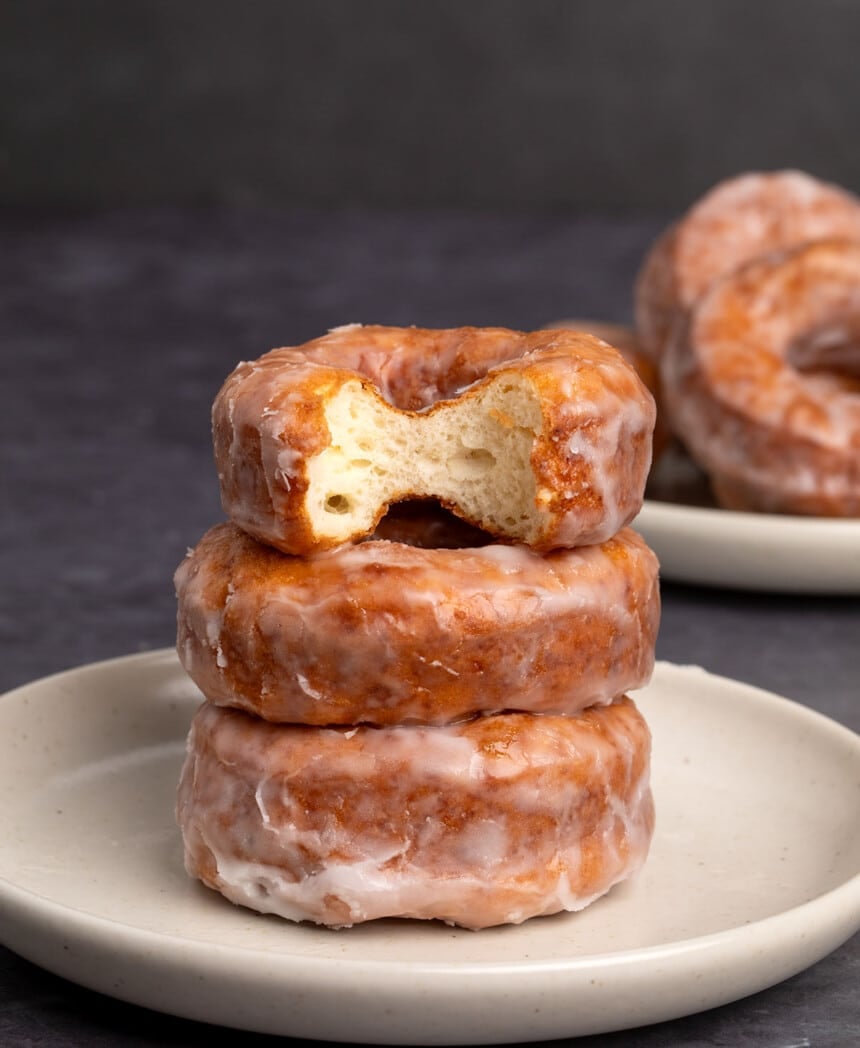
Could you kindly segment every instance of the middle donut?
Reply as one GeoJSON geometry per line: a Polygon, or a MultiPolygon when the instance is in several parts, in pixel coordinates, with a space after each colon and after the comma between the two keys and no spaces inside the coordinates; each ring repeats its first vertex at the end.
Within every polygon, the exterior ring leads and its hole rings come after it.
{"type": "Polygon", "coordinates": [[[311,724],[444,724],[477,714],[510,710],[570,715],[644,685],[651,676],[660,611],[657,557],[630,528],[599,545],[539,554],[526,547],[495,544],[443,549],[432,523],[427,524],[437,549],[378,538],[305,558],[285,555],[254,540],[232,523],[212,527],[177,569],[178,624],[177,647],[183,667],[212,703],[241,708],[269,721],[311,724]]]}

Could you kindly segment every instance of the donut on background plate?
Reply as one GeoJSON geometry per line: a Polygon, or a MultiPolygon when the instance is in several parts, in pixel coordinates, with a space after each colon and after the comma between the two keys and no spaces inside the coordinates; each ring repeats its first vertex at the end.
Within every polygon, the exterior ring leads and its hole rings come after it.
{"type": "Polygon", "coordinates": [[[860,242],[820,241],[755,260],[716,282],[693,309],[687,329],[677,332],[664,357],[664,402],[674,430],[709,477],[719,503],[728,508],[842,517],[860,516],[860,373],[851,376],[848,359],[860,366],[860,242]],[[824,357],[827,370],[809,369],[824,357]]]}
{"type": "Polygon", "coordinates": [[[684,328],[689,311],[715,281],[758,256],[825,238],[860,239],[860,199],[846,190],[799,171],[787,170],[772,172],[750,172],[723,181],[710,190],[658,239],[646,258],[635,280],[634,299],[637,338],[643,352],[658,364],[677,327],[684,328]]]}

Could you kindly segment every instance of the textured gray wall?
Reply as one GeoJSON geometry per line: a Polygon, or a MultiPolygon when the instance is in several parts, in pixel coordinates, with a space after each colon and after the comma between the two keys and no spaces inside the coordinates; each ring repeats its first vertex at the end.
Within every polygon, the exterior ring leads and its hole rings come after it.
{"type": "Polygon", "coordinates": [[[53,2],[49,0],[4,0],[0,13],[0,202],[242,201],[256,203],[676,208],[728,172],[793,165],[860,189],[860,2],[856,0],[310,0],[53,2]]]}

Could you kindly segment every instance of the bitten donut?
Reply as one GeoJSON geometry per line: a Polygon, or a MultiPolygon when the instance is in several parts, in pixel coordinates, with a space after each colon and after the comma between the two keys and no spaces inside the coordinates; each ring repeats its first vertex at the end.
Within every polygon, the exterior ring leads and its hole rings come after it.
{"type": "Polygon", "coordinates": [[[574,718],[515,714],[481,717],[448,727],[326,728],[269,724],[242,712],[203,704],[194,718],[177,798],[177,819],[183,835],[187,871],[237,904],[293,920],[343,927],[385,916],[433,919],[476,929],[584,907],[642,866],[655,824],[649,781],[650,741],[647,725],[630,699],[621,699],[609,706],[592,709],[574,718]]]}
{"type": "Polygon", "coordinates": [[[712,189],[657,241],[647,257],[636,279],[634,298],[637,334],[644,352],[658,362],[677,323],[683,325],[688,311],[715,280],[758,256],[822,238],[860,239],[860,200],[851,193],[801,172],[789,170],[765,173],[752,172],[724,181],[712,189]]]}
{"type": "MultiPolygon", "coordinates": [[[[474,714],[511,709],[568,715],[646,684],[652,671],[660,607],[657,557],[630,528],[602,544],[540,555],[524,546],[491,543],[471,548],[421,548],[402,542],[376,539],[303,558],[287,556],[254,540],[232,524],[221,524],[209,531],[177,570],[178,620],[177,649],[185,670],[212,703],[243,708],[269,721],[314,724],[445,723],[474,714]]],[[[443,529],[425,524],[436,542],[444,541],[443,529]]],[[[387,522],[383,533],[395,537],[405,529],[387,522]]],[[[406,541],[416,542],[416,521],[406,541]]]]}
{"type": "Polygon", "coordinates": [[[369,536],[389,505],[408,498],[434,497],[467,521],[495,535],[545,550],[603,541],[631,521],[640,508],[650,462],[655,410],[653,399],[634,370],[611,346],[582,333],[545,331],[528,334],[498,328],[437,330],[350,325],[301,346],[273,350],[254,362],[240,364],[228,378],[213,404],[213,437],[223,505],[228,516],[252,536],[285,552],[303,555],[369,536]]]}
{"type": "Polygon", "coordinates": [[[860,381],[846,372],[802,369],[796,363],[837,356],[838,347],[852,347],[855,367],[860,359],[860,243],[821,241],[752,262],[713,285],[693,311],[688,330],[671,343],[664,364],[664,399],[675,431],[710,478],[717,500],[728,508],[833,516],[860,516],[860,381]]]}

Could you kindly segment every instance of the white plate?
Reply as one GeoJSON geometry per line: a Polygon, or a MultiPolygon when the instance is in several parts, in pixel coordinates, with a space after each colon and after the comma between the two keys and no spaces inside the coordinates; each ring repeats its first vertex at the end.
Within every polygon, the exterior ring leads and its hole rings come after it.
{"type": "Polygon", "coordinates": [[[821,518],[729,511],[715,506],[701,477],[682,455],[670,450],[652,471],[645,504],[633,524],[659,556],[662,578],[677,581],[764,591],[829,594],[860,594],[860,520],[821,518]]]}
{"type": "Polygon", "coordinates": [[[526,1041],[608,1031],[669,1019],[740,998],[792,975],[831,951],[860,928],[860,737],[800,705],[693,668],[659,664],[653,683],[637,697],[654,735],[653,777],[659,824],[645,872],[578,915],[563,915],[476,933],[433,923],[386,921],[338,932],[292,924],[237,908],[185,877],[172,809],[187,724],[200,697],[181,672],[173,652],[164,651],[96,664],[27,685],[0,699],[0,937],[7,946],[44,968],[109,995],[178,1015],[239,1028],[307,1038],[381,1043],[468,1044],[526,1041]]]}

